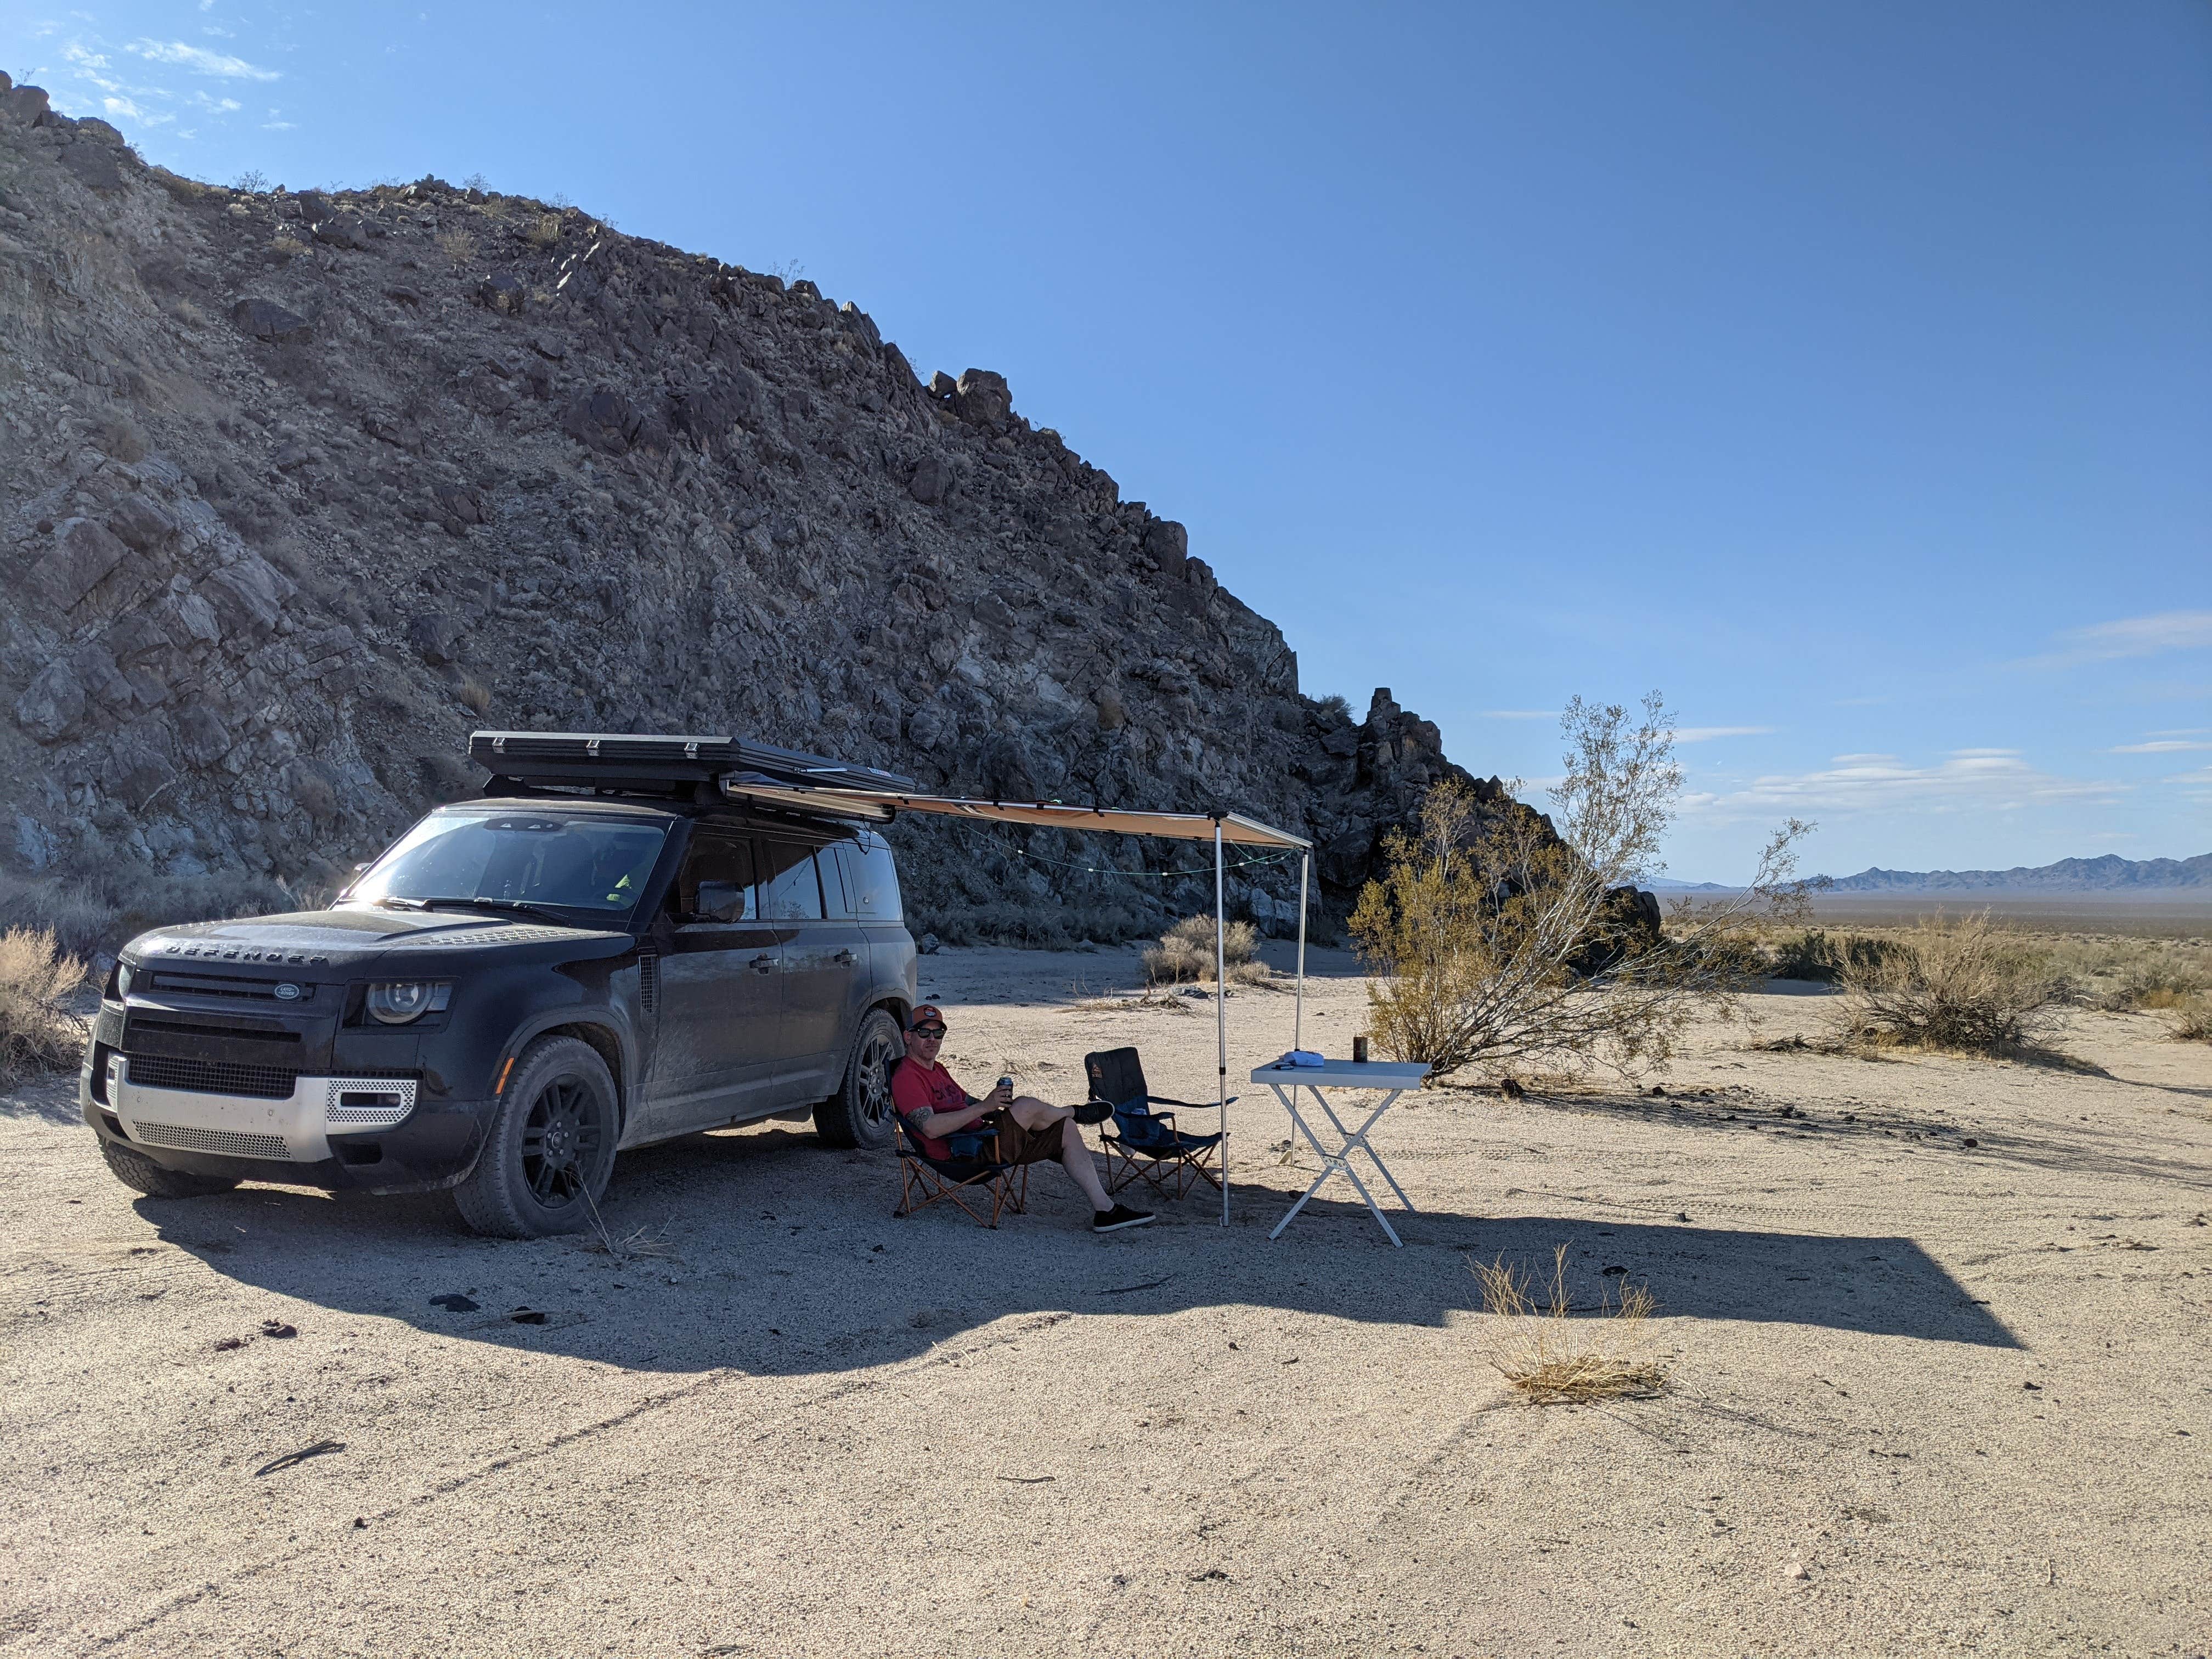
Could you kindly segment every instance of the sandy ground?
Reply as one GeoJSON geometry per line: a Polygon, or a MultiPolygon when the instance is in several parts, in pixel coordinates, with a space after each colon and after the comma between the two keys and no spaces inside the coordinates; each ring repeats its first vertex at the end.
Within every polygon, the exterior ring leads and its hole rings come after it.
{"type": "MultiPolygon", "coordinates": [[[[665,1256],[469,1238],[441,1200],[348,1200],[268,1187],[190,1203],[139,1200],[108,1178],[60,1083],[1,1103],[0,1655],[1269,1655],[2203,1654],[2212,1643],[2211,1051],[2162,1041],[2151,1018],[2082,1014],[2063,1041],[2109,1076],[1934,1059],[1889,1063],[1746,1051],[1741,1026],[1705,1030],[1658,1097],[1408,1096],[1375,1135],[1417,1207],[1395,1250],[1340,1179],[1274,1243],[1267,1232],[1317,1167],[1265,1091],[1239,1086],[1231,1226],[1194,1196],[1147,1230],[1099,1240],[1060,1172],[1040,1170],[1030,1212],[988,1232],[942,1210],[899,1222],[893,1159],[826,1152],[791,1125],[726,1133],[626,1158],[607,1209],[616,1235],[645,1232],[665,1256]],[[1547,1260],[1566,1243],[1579,1303],[1621,1281],[1648,1284],[1662,1305],[1640,1339],[1672,1378],[1661,1398],[1583,1408],[1520,1405],[1486,1361],[1504,1322],[1480,1312],[1470,1260],[1547,1260]]],[[[1075,997],[1131,980],[1130,956],[949,951],[925,963],[972,1087],[1012,1063],[1040,1093],[1075,1096],[1085,1049],[1140,1042],[1156,1090],[1194,1097],[1211,1091],[1212,1009],[1080,1012],[1075,997]]],[[[1288,1046],[1291,998],[1253,990],[1230,1001],[1234,1076],[1288,1046]]],[[[1309,1042],[1347,1053],[1362,993],[1338,957],[1308,1001],[1309,1042]]],[[[1753,1000],[1760,1036],[1813,1029],[1821,999],[1783,990],[1753,1000]]]]}

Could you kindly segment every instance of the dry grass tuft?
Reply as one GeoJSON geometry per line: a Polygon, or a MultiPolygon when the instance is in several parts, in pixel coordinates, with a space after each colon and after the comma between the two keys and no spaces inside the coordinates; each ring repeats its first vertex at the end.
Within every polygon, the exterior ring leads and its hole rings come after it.
{"type": "Polygon", "coordinates": [[[10,1081],[27,1073],[61,1069],[76,1063],[86,1039],[82,1024],[64,1006],[84,982],[84,962],[59,950],[52,932],[17,927],[0,936],[0,1082],[10,1081]]]}
{"type": "Polygon", "coordinates": [[[457,690],[457,697],[464,705],[479,715],[488,713],[493,702],[493,695],[489,688],[473,678],[464,680],[457,690]]]}
{"type": "Polygon", "coordinates": [[[463,270],[473,264],[477,259],[478,245],[474,233],[467,228],[457,226],[440,232],[434,239],[435,246],[456,270],[463,270]]]}
{"type": "Polygon", "coordinates": [[[538,216],[524,233],[526,240],[532,246],[541,250],[549,249],[556,244],[561,234],[562,222],[559,214],[549,213],[538,216]]]}
{"type": "MultiPolygon", "coordinates": [[[[1654,1397],[1663,1389],[1666,1376],[1661,1363],[1648,1358],[1606,1353],[1583,1341],[1581,1334],[1592,1328],[1569,1324],[1573,1310],[1565,1280],[1566,1245],[1556,1247],[1552,1273],[1542,1279],[1503,1260],[1474,1267],[1486,1312],[1510,1322],[1511,1334],[1484,1356],[1529,1403],[1540,1405],[1654,1397]]],[[[1596,1309],[1603,1332],[1627,1339],[1632,1346],[1657,1303],[1647,1287],[1624,1285],[1616,1302],[1602,1292],[1596,1309]]]]}
{"type": "Polygon", "coordinates": [[[2212,1042],[2212,998],[2200,998],[2181,1008],[2172,1035],[2178,1040],[2212,1042]]]}
{"type": "MultiPolygon", "coordinates": [[[[1149,981],[1154,984],[1211,980],[1216,975],[1215,923],[1211,916],[1194,916],[1175,923],[1161,938],[1158,945],[1145,951],[1142,962],[1149,981]]],[[[1267,968],[1255,960],[1259,938],[1255,927],[1247,921],[1228,921],[1221,939],[1222,951],[1231,982],[1265,983],[1270,976],[1267,968]]]]}
{"type": "Polygon", "coordinates": [[[1972,1055],[2019,1056],[2033,1051],[2074,990],[2073,981],[2048,957],[1992,925],[1986,911],[1948,921],[1939,915],[1930,923],[1897,939],[1897,948],[1865,963],[1847,963],[1841,976],[1845,999],[1841,1026],[1848,1039],[1869,1045],[1923,1048],[1972,1055]]]}

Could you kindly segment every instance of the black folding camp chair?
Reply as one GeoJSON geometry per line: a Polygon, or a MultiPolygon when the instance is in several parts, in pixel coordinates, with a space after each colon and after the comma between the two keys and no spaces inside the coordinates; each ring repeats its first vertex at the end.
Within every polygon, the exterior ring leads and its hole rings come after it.
{"type": "Polygon", "coordinates": [[[902,1219],[940,1201],[948,1200],[984,1227],[996,1228],[1002,1213],[1025,1213],[1027,1166],[1006,1164],[998,1158],[998,1134],[995,1129],[968,1129],[939,1137],[952,1156],[940,1159],[929,1154],[902,1115],[894,1113],[902,1176],[902,1198],[894,1215],[902,1219]],[[978,1207],[988,1193],[990,1201],[988,1215],[970,1205],[971,1198],[978,1207]]]}
{"type": "Polygon", "coordinates": [[[1154,1111],[1159,1106],[1210,1110],[1215,1103],[1186,1102],[1150,1094],[1137,1048],[1133,1047],[1086,1054],[1085,1064],[1092,1108],[1107,1108],[1113,1127],[1100,1126],[1100,1136],[1107,1155],[1106,1189],[1112,1194],[1141,1176],[1164,1197],[1181,1198],[1201,1181],[1219,1190],[1219,1133],[1197,1134],[1179,1130],[1172,1111],[1154,1111]]]}

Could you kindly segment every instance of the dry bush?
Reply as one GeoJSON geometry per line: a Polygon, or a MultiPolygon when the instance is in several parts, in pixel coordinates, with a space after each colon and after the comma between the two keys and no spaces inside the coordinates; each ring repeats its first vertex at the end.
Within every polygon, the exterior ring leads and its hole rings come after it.
{"type": "Polygon", "coordinates": [[[287,258],[307,253],[308,245],[287,233],[281,233],[270,243],[270,251],[287,258]]]}
{"type": "Polygon", "coordinates": [[[161,875],[125,865],[82,881],[50,878],[29,880],[0,873],[0,927],[25,928],[53,935],[60,950],[80,956],[114,951],[138,933],[162,925],[315,908],[326,901],[327,894],[304,885],[290,886],[271,877],[223,871],[194,877],[161,875]]]}
{"type": "Polygon", "coordinates": [[[557,243],[562,231],[562,218],[556,212],[538,215],[524,233],[525,240],[532,246],[541,250],[550,249],[557,243]]]}
{"type": "Polygon", "coordinates": [[[64,1006],[83,983],[86,973],[84,962],[59,950],[52,932],[16,927],[0,935],[0,1082],[10,1082],[27,1073],[55,1070],[76,1064],[86,1039],[82,1025],[64,1006]]]}
{"type": "Polygon", "coordinates": [[[474,233],[465,227],[458,226],[440,232],[434,239],[436,247],[456,270],[464,270],[475,263],[477,254],[477,242],[474,233]]]}
{"type": "Polygon", "coordinates": [[[1892,940],[1864,934],[1832,935],[1820,927],[1789,931],[1766,943],[1767,972],[1771,978],[1831,983],[1841,979],[1848,967],[1870,967],[1896,950],[1892,940]]]}
{"type": "Polygon", "coordinates": [[[1941,916],[1897,939],[1895,950],[1870,964],[1848,968],[1841,980],[1845,996],[1841,1030],[1849,1039],[1878,1046],[1907,1047],[1983,1055],[2014,1054],[2033,1048],[2073,991],[2072,982],[2048,957],[1996,927],[1984,911],[1948,921],[1941,916]]]}
{"type": "Polygon", "coordinates": [[[1624,1285],[1617,1302],[1601,1291],[1595,1325],[1571,1324],[1571,1302],[1566,1282],[1566,1245],[1556,1246],[1552,1273],[1546,1279],[1501,1260],[1474,1267],[1486,1313],[1509,1321],[1508,1334],[1491,1346],[1484,1357],[1530,1404],[1579,1403],[1614,1399],[1652,1397],[1664,1388],[1664,1368],[1656,1360],[1633,1353],[1644,1321],[1657,1305],[1648,1287],[1624,1285]],[[1628,1352],[1607,1354],[1585,1340],[1594,1330],[1628,1352]]]}
{"type": "Polygon", "coordinates": [[[2212,1042],[2212,998],[2201,997],[2181,1007],[2172,1034],[2179,1040],[2212,1042]]]}
{"type": "Polygon", "coordinates": [[[474,679],[465,679],[458,689],[456,694],[459,701],[474,713],[482,715],[488,713],[493,702],[493,694],[486,685],[474,679]]]}
{"type": "MultiPolygon", "coordinates": [[[[1215,976],[1216,957],[1215,921],[1213,917],[1200,915],[1181,920],[1163,934],[1158,945],[1145,951],[1142,961],[1149,983],[1210,981],[1215,976]]],[[[1264,984],[1270,976],[1265,965],[1255,961],[1259,934],[1252,922],[1232,920],[1221,935],[1220,948],[1232,981],[1264,984]]]]}
{"type": "Polygon", "coordinates": [[[1443,1073],[1479,1063],[1519,1062],[1566,1073],[1666,1062],[1683,1027],[1701,1009],[1732,1013],[1735,996],[1765,976],[1762,928],[1802,915],[1803,890],[1792,882],[1795,843],[1811,826],[1790,819],[1769,839],[1750,887],[1717,905],[1678,902],[1667,924],[1655,933],[1638,926],[1620,893],[1653,871],[1682,781],[1673,758],[1673,730],[1656,693],[1645,699],[1638,724],[1620,706],[1591,707],[1575,698],[1562,721],[1570,746],[1551,821],[1512,799],[1486,806],[1467,784],[1450,779],[1431,788],[1423,803],[1418,836],[1395,830],[1386,842],[1387,875],[1364,890],[1349,927],[1361,957],[1379,977],[1368,984],[1370,1030],[1385,1053],[1443,1073]]]}

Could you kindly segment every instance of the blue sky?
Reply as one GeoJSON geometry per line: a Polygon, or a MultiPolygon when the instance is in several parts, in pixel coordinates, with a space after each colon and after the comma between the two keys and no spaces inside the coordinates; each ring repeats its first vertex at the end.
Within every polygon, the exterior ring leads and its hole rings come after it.
{"type": "Polygon", "coordinates": [[[2212,849],[2212,9],[2190,0],[2078,3],[1042,6],[288,6],[208,0],[59,8],[0,0],[0,64],[76,113],[107,112],[150,160],[226,183],[250,168],[294,187],[482,173],[495,188],[569,198],[633,233],[811,279],[867,309],[922,372],[983,366],[1007,374],[1018,406],[1191,533],[1192,549],[1290,637],[1310,694],[1391,686],[1473,769],[1540,780],[1559,769],[1555,713],[1570,696],[1627,701],[1656,686],[1680,714],[1690,789],[1668,857],[1679,878],[1733,878],[1778,816],[1817,818],[1810,868],[2012,866],[2083,854],[2185,856],[2212,849]]]}

